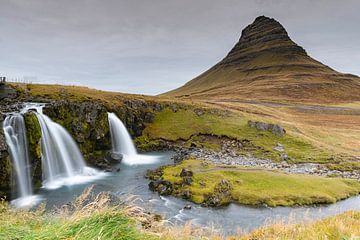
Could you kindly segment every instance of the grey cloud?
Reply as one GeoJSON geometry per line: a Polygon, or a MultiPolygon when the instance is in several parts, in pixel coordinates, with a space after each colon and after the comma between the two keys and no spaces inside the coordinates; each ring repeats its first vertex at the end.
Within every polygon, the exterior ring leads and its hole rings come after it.
{"type": "Polygon", "coordinates": [[[157,94],[178,87],[207,69],[221,59],[239,39],[242,29],[253,21],[257,15],[266,15],[278,19],[287,29],[292,39],[304,47],[311,56],[340,71],[360,74],[360,50],[358,43],[360,32],[357,25],[360,21],[359,9],[360,3],[355,0],[340,1],[332,0],[304,1],[270,0],[243,1],[227,0],[218,1],[202,0],[135,0],[131,1],[117,0],[30,0],[0,0],[0,53],[0,73],[12,76],[37,76],[38,82],[85,85],[106,90],[150,94],[157,94]]]}

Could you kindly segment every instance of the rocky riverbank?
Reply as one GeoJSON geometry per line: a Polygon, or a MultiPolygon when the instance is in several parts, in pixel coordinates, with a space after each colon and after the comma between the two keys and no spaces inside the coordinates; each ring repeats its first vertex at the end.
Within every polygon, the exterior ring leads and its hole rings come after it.
{"type": "MultiPolygon", "coordinates": [[[[259,168],[273,170],[278,170],[282,171],[286,173],[299,174],[308,174],[317,176],[336,177],[340,177],[347,178],[356,179],[360,181],[360,170],[346,171],[332,170],[328,168],[324,164],[310,163],[290,163],[286,161],[276,162],[272,161],[268,159],[259,159],[250,155],[246,156],[241,155],[237,155],[234,151],[229,151],[227,147],[223,147],[223,151],[218,152],[206,149],[196,148],[186,148],[178,147],[174,149],[176,153],[173,158],[177,164],[183,160],[190,159],[206,160],[211,162],[215,164],[233,166],[237,166],[259,168]]],[[[228,145],[236,144],[235,141],[229,141],[228,145]]],[[[281,144],[280,146],[275,146],[278,148],[282,148],[281,144]]]]}

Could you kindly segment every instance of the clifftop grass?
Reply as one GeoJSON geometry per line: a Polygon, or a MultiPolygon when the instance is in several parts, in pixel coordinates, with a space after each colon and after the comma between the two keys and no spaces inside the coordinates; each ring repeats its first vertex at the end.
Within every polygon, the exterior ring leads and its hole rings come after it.
{"type": "Polygon", "coordinates": [[[191,193],[191,201],[198,203],[204,203],[211,196],[218,196],[222,204],[226,204],[230,202],[236,202],[241,204],[254,205],[266,204],[270,206],[281,206],[304,205],[331,203],[360,193],[360,183],[355,180],[336,178],[328,178],[305,175],[287,174],[266,170],[249,168],[231,167],[214,165],[206,161],[192,160],[187,160],[178,165],[168,166],[163,169],[163,180],[169,181],[175,185],[175,194],[180,194],[188,189],[191,193]],[[192,170],[194,174],[192,178],[193,181],[190,186],[182,184],[183,180],[180,176],[181,170],[184,168],[192,170]],[[230,196],[223,198],[224,194],[218,190],[219,184],[224,181],[228,182],[231,187],[230,196]]]}
{"type": "Polygon", "coordinates": [[[269,158],[275,160],[281,160],[280,156],[285,153],[287,154],[291,162],[316,162],[323,163],[332,161],[331,154],[322,150],[299,138],[288,134],[282,137],[277,136],[268,131],[260,131],[254,128],[249,127],[247,123],[248,119],[239,114],[231,113],[226,114],[205,112],[200,115],[196,114],[193,109],[181,109],[175,112],[167,108],[156,114],[154,122],[146,127],[144,134],[150,139],[163,139],[171,141],[184,140],[191,140],[192,137],[201,134],[206,134],[221,137],[227,137],[241,141],[249,141],[254,147],[245,149],[239,151],[244,154],[251,153],[257,157],[269,158]],[[277,143],[281,143],[285,149],[284,153],[273,150],[277,143]]]}

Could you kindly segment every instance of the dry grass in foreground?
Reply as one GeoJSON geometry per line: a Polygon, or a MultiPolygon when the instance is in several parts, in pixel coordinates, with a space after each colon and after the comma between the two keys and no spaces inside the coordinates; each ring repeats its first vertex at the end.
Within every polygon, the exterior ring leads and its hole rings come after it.
{"type": "Polygon", "coordinates": [[[295,239],[301,240],[305,239],[309,240],[316,239],[336,240],[340,239],[347,240],[356,240],[360,239],[360,212],[350,211],[339,215],[322,220],[316,222],[311,224],[300,224],[294,225],[274,224],[274,225],[256,230],[248,235],[241,238],[239,238],[243,240],[248,239],[265,239],[269,240],[274,239],[295,239]]]}
{"type": "MultiPolygon", "coordinates": [[[[203,229],[195,227],[189,223],[181,227],[174,226],[170,227],[160,220],[158,216],[146,213],[140,208],[133,205],[134,197],[121,201],[116,201],[115,207],[112,194],[102,193],[96,195],[92,193],[92,188],[88,188],[76,199],[72,202],[51,213],[45,213],[43,205],[35,211],[13,209],[4,201],[0,202],[0,239],[107,239],[121,239],[125,240],[146,239],[183,240],[206,239],[217,240],[224,239],[215,229],[203,229]]],[[[343,214],[309,224],[276,224],[256,230],[248,235],[228,237],[229,240],[270,239],[360,239],[360,212],[351,211],[343,214]]]]}

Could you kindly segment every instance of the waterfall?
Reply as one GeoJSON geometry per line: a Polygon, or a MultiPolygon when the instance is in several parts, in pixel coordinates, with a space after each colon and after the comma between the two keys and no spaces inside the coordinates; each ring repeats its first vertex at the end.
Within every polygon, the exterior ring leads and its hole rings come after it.
{"type": "Polygon", "coordinates": [[[82,155],[76,143],[67,131],[60,125],[51,120],[51,119],[42,112],[43,105],[33,105],[29,108],[36,108],[36,115],[41,128],[42,135],[41,142],[41,146],[43,181],[43,187],[52,189],[60,187],[63,185],[68,185],[86,182],[92,180],[98,174],[96,170],[88,167],[86,165],[82,155]]]}
{"type": "Polygon", "coordinates": [[[3,125],[5,136],[6,142],[9,148],[10,157],[12,161],[16,183],[16,197],[18,198],[12,201],[13,204],[19,207],[23,207],[28,206],[36,202],[37,196],[33,195],[31,176],[31,167],[29,159],[26,134],[26,130],[24,118],[22,114],[18,113],[12,113],[5,118],[3,125]]]}
{"type": "Polygon", "coordinates": [[[108,118],[110,130],[112,147],[112,151],[115,153],[122,154],[123,156],[122,162],[127,165],[148,164],[155,163],[159,158],[155,156],[149,156],[138,154],[130,135],[127,130],[125,126],[119,118],[113,113],[108,113],[108,118]]]}
{"type": "Polygon", "coordinates": [[[110,129],[111,137],[112,148],[113,152],[120,153],[129,156],[133,156],[137,155],[137,152],[130,135],[127,130],[125,126],[117,116],[113,113],[108,113],[108,117],[110,129]]]}

